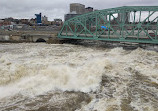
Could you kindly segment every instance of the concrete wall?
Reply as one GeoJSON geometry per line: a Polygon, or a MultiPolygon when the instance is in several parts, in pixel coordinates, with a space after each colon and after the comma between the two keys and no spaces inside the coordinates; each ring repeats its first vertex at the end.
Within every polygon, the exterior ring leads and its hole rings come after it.
{"type": "Polygon", "coordinates": [[[21,41],[21,36],[15,35],[11,35],[9,40],[14,41],[21,41]]]}
{"type": "Polygon", "coordinates": [[[0,35],[0,41],[3,42],[37,42],[38,40],[42,40],[46,42],[48,42],[50,39],[51,41],[54,40],[56,41],[57,38],[57,34],[52,34],[48,35],[42,34],[44,35],[0,35]],[[56,39],[51,39],[51,38],[55,38],[56,39]]]}
{"type": "Polygon", "coordinates": [[[9,41],[10,40],[10,36],[8,35],[0,35],[0,41],[9,41]]]}

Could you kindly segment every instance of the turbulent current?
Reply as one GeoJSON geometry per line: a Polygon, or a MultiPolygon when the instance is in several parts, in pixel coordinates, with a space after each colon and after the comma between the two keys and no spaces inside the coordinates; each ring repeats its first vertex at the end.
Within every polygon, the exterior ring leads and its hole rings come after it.
{"type": "Polygon", "coordinates": [[[158,53],[157,51],[138,48],[131,50],[127,50],[121,47],[110,48],[102,47],[86,47],[81,45],[59,44],[42,44],[23,43],[19,44],[0,44],[0,111],[158,111],[158,53]]]}

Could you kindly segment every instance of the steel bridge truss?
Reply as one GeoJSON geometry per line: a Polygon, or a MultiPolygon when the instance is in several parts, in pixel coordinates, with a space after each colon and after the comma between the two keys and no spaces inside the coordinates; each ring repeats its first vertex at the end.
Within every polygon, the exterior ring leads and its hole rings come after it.
{"type": "Polygon", "coordinates": [[[147,43],[158,44],[158,6],[123,6],[125,7],[121,7],[108,9],[96,11],[78,16],[75,17],[70,19],[63,24],[63,26],[58,34],[59,39],[60,38],[77,39],[83,39],[102,40],[109,41],[128,42],[147,43]]]}

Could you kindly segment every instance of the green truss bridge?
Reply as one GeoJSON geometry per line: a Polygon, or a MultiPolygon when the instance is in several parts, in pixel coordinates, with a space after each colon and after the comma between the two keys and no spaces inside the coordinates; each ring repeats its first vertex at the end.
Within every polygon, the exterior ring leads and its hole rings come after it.
{"type": "Polygon", "coordinates": [[[80,39],[101,40],[107,41],[126,42],[146,43],[157,44],[158,44],[158,6],[122,6],[124,7],[113,8],[95,11],[93,12],[84,14],[70,19],[63,24],[63,26],[58,34],[58,38],[71,39],[80,39]]]}

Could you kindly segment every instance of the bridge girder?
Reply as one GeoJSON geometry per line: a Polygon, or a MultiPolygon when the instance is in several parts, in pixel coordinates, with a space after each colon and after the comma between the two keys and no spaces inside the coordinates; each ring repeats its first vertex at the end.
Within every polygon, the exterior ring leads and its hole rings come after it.
{"type": "Polygon", "coordinates": [[[158,6],[125,6],[123,7],[113,8],[95,11],[90,13],[85,14],[72,18],[67,21],[65,21],[61,30],[58,34],[59,39],[60,38],[79,39],[80,39],[103,40],[108,41],[129,42],[146,43],[158,44],[158,6]]]}

